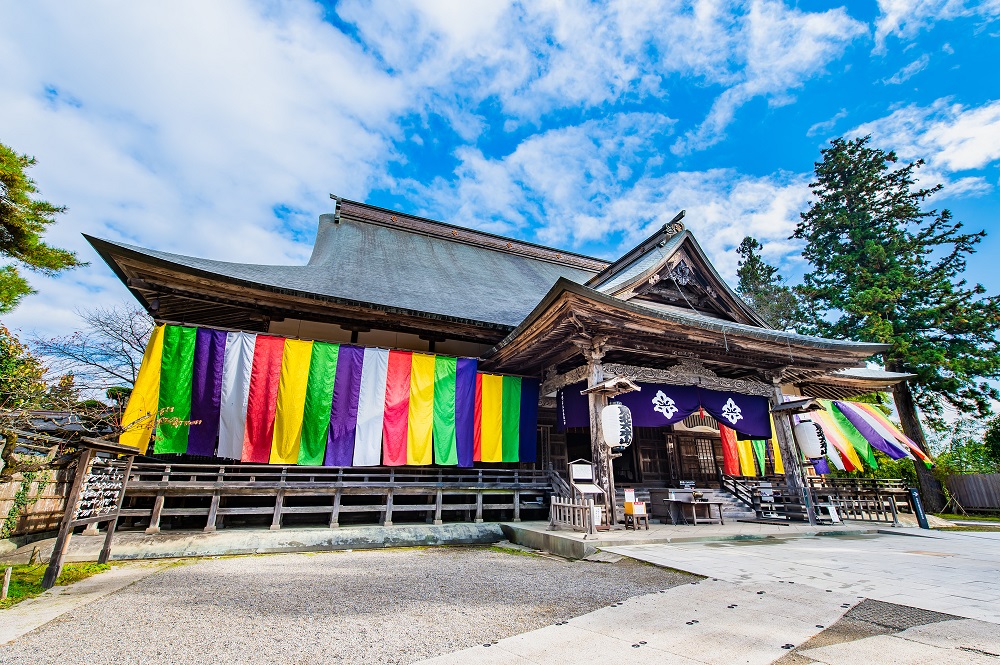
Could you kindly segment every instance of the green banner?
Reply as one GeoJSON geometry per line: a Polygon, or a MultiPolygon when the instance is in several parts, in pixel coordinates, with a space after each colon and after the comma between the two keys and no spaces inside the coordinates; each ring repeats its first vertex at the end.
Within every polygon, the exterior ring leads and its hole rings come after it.
{"type": "Polygon", "coordinates": [[[434,376],[433,426],[433,456],[435,465],[458,465],[457,455],[455,415],[456,393],[456,378],[457,358],[439,355],[435,357],[434,376]]]}
{"type": "Polygon", "coordinates": [[[311,355],[308,381],[305,400],[301,439],[297,464],[318,466],[323,465],[327,442],[335,378],[339,352],[339,345],[314,341],[311,355]]]}
{"type": "Polygon", "coordinates": [[[502,462],[517,462],[519,458],[520,414],[521,390],[521,377],[503,376],[502,385],[502,462]]]}
{"type": "MultiPolygon", "coordinates": [[[[161,365],[160,384],[158,408],[173,410],[162,414],[162,418],[190,421],[192,396],[193,366],[197,329],[180,326],[165,326],[161,365]]],[[[169,453],[181,454],[187,452],[189,428],[188,424],[175,425],[161,422],[157,427],[154,452],[158,454],[169,453]]]]}

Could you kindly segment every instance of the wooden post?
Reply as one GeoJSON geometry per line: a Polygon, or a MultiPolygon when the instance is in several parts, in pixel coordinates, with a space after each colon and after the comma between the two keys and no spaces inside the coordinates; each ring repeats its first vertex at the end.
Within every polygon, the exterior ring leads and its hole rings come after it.
{"type": "MultiPolygon", "coordinates": [[[[513,522],[520,522],[520,489],[515,489],[513,495],[513,522]]],[[[519,471],[515,470],[514,479],[515,486],[519,486],[519,471]]]]}
{"type": "Polygon", "coordinates": [[[99,564],[105,564],[110,559],[111,547],[118,520],[117,512],[121,509],[134,458],[134,456],[128,456],[124,470],[121,489],[117,500],[115,509],[116,515],[108,524],[105,539],[98,561],[99,564]]]}
{"type": "MultiPolygon", "coordinates": [[[[597,485],[605,490],[608,525],[613,526],[617,524],[616,501],[610,450],[603,441],[601,422],[601,411],[607,404],[607,396],[596,392],[588,393],[592,455],[595,471],[595,480],[597,485]]],[[[588,388],[592,388],[604,380],[604,374],[602,360],[605,354],[606,337],[598,336],[589,341],[588,345],[580,347],[587,362],[588,372],[588,388]]]]}
{"type": "Polygon", "coordinates": [[[443,491],[439,487],[438,489],[436,495],[435,509],[433,523],[435,525],[442,525],[443,491]]]}
{"type": "Polygon", "coordinates": [[[392,526],[393,524],[392,520],[393,500],[393,489],[391,488],[387,490],[386,507],[383,524],[385,526],[392,526]]]}
{"type": "Polygon", "coordinates": [[[216,525],[218,510],[220,503],[220,492],[217,491],[213,493],[211,501],[210,508],[204,532],[207,533],[215,532],[217,527],[216,525]]]}
{"type": "Polygon", "coordinates": [[[150,518],[150,523],[145,532],[147,534],[156,534],[160,532],[160,520],[165,498],[165,493],[161,491],[156,494],[150,518]]]}
{"type": "Polygon", "coordinates": [[[12,567],[7,567],[5,571],[2,586],[0,589],[0,600],[6,600],[8,596],[9,590],[10,581],[12,572],[12,567]]]}
{"type": "MultiPolygon", "coordinates": [[[[798,494],[806,508],[807,518],[810,525],[815,525],[816,521],[814,509],[809,489],[805,481],[798,447],[795,442],[790,422],[790,416],[780,414],[774,418],[775,432],[781,452],[785,473],[786,483],[790,490],[798,494]]],[[[773,384],[774,390],[770,402],[772,407],[784,403],[779,379],[774,379],[773,384]]]]}
{"type": "Polygon", "coordinates": [[[83,483],[88,474],[93,454],[92,449],[86,448],[80,454],[70,493],[67,499],[64,514],[48,565],[42,581],[42,587],[47,590],[54,585],[62,571],[63,559],[68,546],[72,531],[71,523],[76,513],[77,505],[80,499],[83,483]]]}
{"type": "Polygon", "coordinates": [[[476,496],[476,511],[474,521],[476,523],[483,523],[483,499],[482,490],[478,489],[476,496]]]}
{"type": "Polygon", "coordinates": [[[339,518],[341,503],[341,499],[342,489],[336,488],[334,496],[334,501],[329,526],[331,528],[335,528],[339,527],[339,518]]]}
{"type": "Polygon", "coordinates": [[[285,491],[284,489],[277,490],[272,522],[269,528],[271,530],[279,530],[281,527],[281,516],[285,491]]]}

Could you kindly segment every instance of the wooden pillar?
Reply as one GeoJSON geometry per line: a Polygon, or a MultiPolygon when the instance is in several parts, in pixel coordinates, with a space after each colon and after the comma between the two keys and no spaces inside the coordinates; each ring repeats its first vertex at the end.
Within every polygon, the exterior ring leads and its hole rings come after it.
{"type": "Polygon", "coordinates": [[[209,513],[206,524],[204,528],[204,532],[209,533],[216,531],[216,526],[218,510],[220,503],[220,494],[217,490],[213,495],[211,501],[209,513]]]}
{"type": "Polygon", "coordinates": [[[483,497],[481,489],[477,491],[476,498],[476,511],[474,519],[475,523],[483,523],[483,497]]]}
{"type": "Polygon", "coordinates": [[[145,532],[147,534],[156,534],[160,532],[160,525],[161,515],[165,499],[165,493],[161,491],[156,494],[150,518],[150,523],[145,532]]]}
{"type": "Polygon", "coordinates": [[[283,501],[285,493],[284,489],[277,490],[275,503],[272,520],[272,524],[270,526],[270,530],[279,530],[281,527],[281,520],[283,505],[283,501]]]}
{"type": "MultiPolygon", "coordinates": [[[[810,525],[816,525],[815,514],[809,491],[804,479],[800,453],[794,438],[789,415],[779,414],[774,417],[775,434],[780,448],[785,472],[786,483],[790,489],[798,493],[806,509],[807,518],[810,525]]],[[[770,402],[772,407],[776,406],[784,402],[779,380],[775,379],[772,384],[774,388],[770,402]]]]}
{"type": "Polygon", "coordinates": [[[393,524],[392,520],[393,502],[393,489],[389,488],[387,492],[386,502],[383,525],[386,526],[392,526],[393,524]]]}
{"type": "Polygon", "coordinates": [[[433,522],[434,525],[440,525],[444,522],[442,521],[443,499],[443,491],[439,488],[436,494],[435,508],[433,522]]]}
{"type": "Polygon", "coordinates": [[[341,503],[342,490],[339,488],[335,490],[333,506],[329,526],[331,528],[335,528],[339,527],[339,518],[341,503]]]}
{"type": "MultiPolygon", "coordinates": [[[[601,422],[601,412],[607,404],[607,395],[594,392],[588,394],[590,417],[590,428],[592,451],[592,459],[595,469],[595,480],[597,485],[605,490],[608,524],[614,526],[617,522],[617,515],[613,474],[611,470],[610,450],[603,441],[601,422]]],[[[588,341],[586,346],[580,346],[587,363],[588,371],[588,388],[592,388],[604,380],[604,374],[602,360],[605,354],[606,337],[598,336],[588,341]]]]}
{"type": "Polygon", "coordinates": [[[91,449],[87,448],[82,451],[79,456],[71,490],[66,501],[66,508],[47,568],[42,581],[42,588],[49,589],[54,585],[62,571],[63,560],[72,532],[70,525],[74,518],[82,490],[82,485],[88,474],[93,453],[91,449]]]}

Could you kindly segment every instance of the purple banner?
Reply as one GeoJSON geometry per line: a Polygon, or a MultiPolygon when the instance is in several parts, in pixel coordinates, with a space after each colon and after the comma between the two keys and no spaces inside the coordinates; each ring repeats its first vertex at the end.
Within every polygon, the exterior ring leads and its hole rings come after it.
{"type": "Polygon", "coordinates": [[[524,463],[533,463],[537,461],[537,423],[538,417],[539,379],[523,378],[521,384],[520,425],[519,440],[519,462],[524,463]]]}
{"type": "Polygon", "coordinates": [[[772,436],[768,400],[764,397],[717,391],[697,388],[701,406],[719,422],[741,434],[757,439],[768,439],[772,436]]]}
{"type": "Polygon", "coordinates": [[[828,462],[825,458],[811,458],[809,460],[817,474],[822,475],[826,475],[831,473],[831,469],[828,462]]]}
{"type": "Polygon", "coordinates": [[[352,466],[364,354],[364,348],[342,344],[339,348],[333,394],[327,445],[324,464],[328,466],[352,466]]]}
{"type": "Polygon", "coordinates": [[[456,443],[458,463],[458,467],[469,468],[473,467],[475,415],[475,391],[477,367],[477,360],[472,358],[458,358],[456,362],[456,399],[455,403],[456,419],[456,443]]]}
{"type": "MultiPolygon", "coordinates": [[[[676,424],[702,408],[723,424],[739,433],[752,438],[769,439],[771,435],[768,400],[762,397],[708,390],[691,386],[639,383],[641,391],[628,393],[616,397],[614,401],[620,402],[631,410],[634,427],[659,427],[676,424]]],[[[563,389],[558,393],[557,406],[560,427],[590,427],[588,397],[579,393],[587,386],[582,382],[563,389]]]]}
{"type": "Polygon", "coordinates": [[[894,460],[905,458],[908,454],[896,447],[895,442],[889,442],[881,435],[858,413],[854,407],[847,403],[840,401],[834,401],[835,405],[858,431],[870,444],[874,448],[884,453],[894,460]]]}
{"type": "Polygon", "coordinates": [[[194,354],[191,411],[190,420],[202,422],[190,425],[187,454],[213,456],[215,452],[220,423],[220,405],[224,358],[227,335],[225,331],[202,328],[197,329],[194,354]]]}

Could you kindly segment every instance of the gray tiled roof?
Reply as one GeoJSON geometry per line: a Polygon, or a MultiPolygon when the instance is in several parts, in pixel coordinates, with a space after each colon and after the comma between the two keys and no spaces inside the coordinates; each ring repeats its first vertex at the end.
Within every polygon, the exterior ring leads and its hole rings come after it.
{"type": "Polygon", "coordinates": [[[241,282],[337,299],[436,315],[516,327],[561,276],[580,284],[592,277],[595,272],[387,226],[354,221],[345,217],[335,224],[333,215],[322,215],[312,256],[306,266],[284,266],[236,263],[192,257],[117,243],[113,244],[159,260],[241,282]]]}

